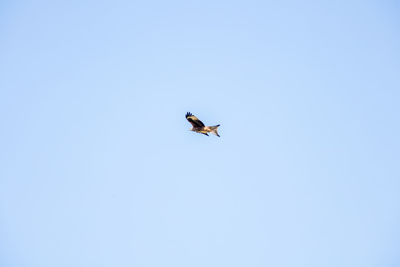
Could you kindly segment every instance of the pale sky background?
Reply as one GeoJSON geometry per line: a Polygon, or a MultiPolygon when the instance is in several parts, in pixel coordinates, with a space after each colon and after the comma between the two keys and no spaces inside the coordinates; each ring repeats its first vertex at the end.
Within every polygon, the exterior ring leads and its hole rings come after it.
{"type": "Polygon", "coordinates": [[[90,266],[187,267],[266,267],[400,267],[400,5],[397,1],[170,1],[1,1],[0,9],[0,267],[86,267],[90,266]],[[184,115],[189,110],[208,125],[220,124],[220,138],[192,133],[184,115]]]}

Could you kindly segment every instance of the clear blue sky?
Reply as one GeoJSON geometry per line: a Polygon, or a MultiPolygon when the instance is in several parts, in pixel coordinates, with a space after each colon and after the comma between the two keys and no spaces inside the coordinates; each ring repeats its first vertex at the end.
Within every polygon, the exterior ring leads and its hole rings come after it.
{"type": "Polygon", "coordinates": [[[1,1],[0,11],[0,267],[86,267],[90,266],[187,267],[259,267],[398,267],[400,261],[400,3],[393,1],[172,1],[1,1]],[[192,133],[184,115],[189,110],[208,125],[220,124],[220,138],[192,133]]]}

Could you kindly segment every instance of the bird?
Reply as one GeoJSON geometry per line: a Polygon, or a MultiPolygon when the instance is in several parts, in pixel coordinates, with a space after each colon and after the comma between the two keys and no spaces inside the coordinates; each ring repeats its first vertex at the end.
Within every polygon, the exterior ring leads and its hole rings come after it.
{"type": "Polygon", "coordinates": [[[220,125],[220,124],[213,126],[205,126],[203,122],[202,122],[195,116],[192,113],[188,112],[187,112],[185,116],[186,118],[192,125],[193,126],[191,130],[192,131],[203,134],[209,136],[208,133],[212,133],[219,137],[220,137],[217,130],[220,125]]]}

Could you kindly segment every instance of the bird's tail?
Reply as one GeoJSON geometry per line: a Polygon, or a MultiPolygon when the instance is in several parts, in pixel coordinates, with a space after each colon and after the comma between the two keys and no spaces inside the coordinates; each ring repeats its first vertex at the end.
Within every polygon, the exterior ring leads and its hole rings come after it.
{"type": "Polygon", "coordinates": [[[221,136],[219,135],[217,130],[220,125],[215,125],[217,126],[209,126],[210,129],[212,133],[219,137],[221,136]]]}

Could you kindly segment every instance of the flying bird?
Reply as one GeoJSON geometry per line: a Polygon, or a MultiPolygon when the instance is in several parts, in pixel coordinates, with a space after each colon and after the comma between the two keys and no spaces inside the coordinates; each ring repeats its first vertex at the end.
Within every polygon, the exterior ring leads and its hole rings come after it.
{"type": "Polygon", "coordinates": [[[217,130],[220,125],[219,124],[215,126],[205,126],[203,122],[202,122],[195,116],[189,112],[187,112],[185,117],[192,125],[193,126],[191,130],[192,131],[203,134],[208,136],[208,133],[212,133],[219,137],[220,137],[217,130]]]}

